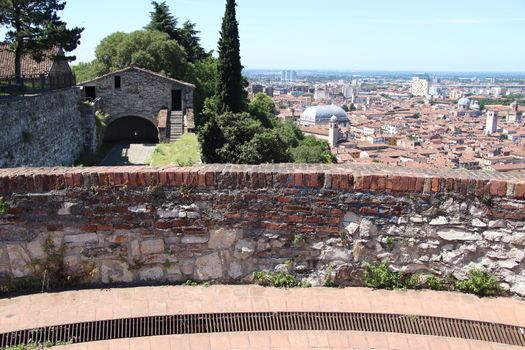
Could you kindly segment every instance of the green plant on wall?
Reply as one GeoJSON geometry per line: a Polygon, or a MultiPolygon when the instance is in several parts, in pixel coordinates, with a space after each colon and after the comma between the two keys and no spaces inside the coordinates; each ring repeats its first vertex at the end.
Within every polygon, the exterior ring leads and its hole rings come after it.
{"type": "Polygon", "coordinates": [[[288,273],[280,271],[278,272],[262,271],[258,271],[253,273],[253,278],[256,283],[265,286],[269,286],[279,288],[292,288],[296,287],[300,285],[296,278],[292,275],[288,273]]]}
{"type": "Polygon", "coordinates": [[[295,234],[293,237],[292,243],[297,246],[302,245],[306,242],[306,239],[304,235],[300,234],[295,234]]]}
{"type": "Polygon", "coordinates": [[[503,291],[499,284],[500,284],[499,280],[494,276],[487,273],[487,272],[476,269],[474,269],[469,272],[469,276],[466,280],[458,281],[456,283],[456,289],[462,292],[467,293],[474,294],[483,297],[488,296],[492,296],[501,295],[503,291]]]}
{"type": "Polygon", "coordinates": [[[3,197],[0,197],[0,215],[5,214],[6,214],[8,210],[8,206],[7,203],[3,197]]]}
{"type": "Polygon", "coordinates": [[[379,289],[386,289],[390,290],[395,289],[407,289],[413,287],[414,280],[409,275],[396,271],[391,271],[389,268],[389,264],[385,262],[375,262],[373,263],[369,263],[365,265],[364,277],[365,285],[370,288],[379,289]]]}

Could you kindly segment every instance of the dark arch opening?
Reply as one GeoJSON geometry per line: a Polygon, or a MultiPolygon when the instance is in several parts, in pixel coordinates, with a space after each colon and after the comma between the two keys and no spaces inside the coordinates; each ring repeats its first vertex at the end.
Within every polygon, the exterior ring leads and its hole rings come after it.
{"type": "Polygon", "coordinates": [[[158,130],[153,123],[143,118],[130,116],[117,119],[109,124],[106,129],[103,141],[105,143],[159,143],[159,139],[158,130]]]}

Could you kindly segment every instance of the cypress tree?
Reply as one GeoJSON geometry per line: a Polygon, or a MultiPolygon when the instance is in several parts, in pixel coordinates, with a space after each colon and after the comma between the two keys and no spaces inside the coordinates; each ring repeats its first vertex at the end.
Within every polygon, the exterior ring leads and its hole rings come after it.
{"type": "Polygon", "coordinates": [[[245,100],[246,96],[243,86],[242,73],[243,66],[241,65],[239,31],[236,16],[236,4],[235,0],[227,0],[225,13],[222,24],[221,35],[219,42],[219,62],[218,67],[219,73],[218,90],[220,112],[228,112],[238,113],[244,111],[246,104],[245,100]]]}

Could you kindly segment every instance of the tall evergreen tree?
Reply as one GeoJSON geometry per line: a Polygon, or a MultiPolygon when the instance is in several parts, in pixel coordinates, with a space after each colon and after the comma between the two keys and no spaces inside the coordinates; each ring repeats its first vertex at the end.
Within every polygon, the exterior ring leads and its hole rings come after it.
{"type": "Polygon", "coordinates": [[[196,24],[189,21],[184,22],[183,27],[179,31],[181,41],[180,43],[185,49],[187,53],[188,58],[190,62],[194,62],[206,59],[211,57],[211,54],[205,51],[200,44],[200,37],[197,35],[200,33],[196,28],[196,24]]]}
{"type": "MultiPolygon", "coordinates": [[[[21,83],[21,63],[23,54],[30,54],[35,60],[40,61],[44,59],[47,51],[56,46],[60,47],[66,52],[73,51],[78,46],[83,28],[76,27],[71,29],[66,28],[66,23],[61,20],[57,13],[65,8],[66,2],[58,0],[0,0],[0,27],[7,27],[6,37],[6,41],[11,47],[15,55],[15,74],[17,82],[21,83]]],[[[60,58],[67,59],[74,59],[74,56],[60,58]]]]}
{"type": "Polygon", "coordinates": [[[177,27],[178,23],[178,19],[172,15],[168,6],[165,1],[160,2],[152,1],[153,11],[150,12],[150,22],[145,29],[163,32],[168,34],[172,40],[180,40],[179,33],[177,27]]]}
{"type": "Polygon", "coordinates": [[[217,90],[219,98],[219,108],[221,112],[228,112],[238,113],[244,111],[246,107],[246,94],[243,87],[242,68],[240,54],[240,44],[238,27],[238,23],[236,17],[236,4],[235,0],[227,0],[225,13],[222,24],[221,35],[219,42],[219,63],[218,67],[219,73],[219,85],[217,90]]]}

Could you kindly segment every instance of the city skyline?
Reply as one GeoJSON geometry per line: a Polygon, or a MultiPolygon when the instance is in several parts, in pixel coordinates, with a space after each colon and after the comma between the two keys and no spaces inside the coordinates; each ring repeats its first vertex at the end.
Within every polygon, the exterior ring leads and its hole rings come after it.
{"type": "MultiPolygon", "coordinates": [[[[263,6],[246,0],[237,0],[242,62],[246,69],[375,71],[524,72],[525,48],[514,40],[523,30],[525,22],[525,0],[505,0],[501,2],[490,0],[457,2],[449,0],[426,4],[423,8],[418,1],[410,0],[393,3],[382,0],[375,0],[365,3],[354,1],[332,0],[322,3],[311,0],[282,2],[268,0],[263,6]]],[[[131,3],[120,0],[109,2],[94,0],[89,3],[69,1],[61,17],[71,26],[85,26],[80,47],[75,51],[77,63],[93,60],[96,46],[106,36],[117,31],[129,32],[143,28],[149,22],[150,2],[131,3]]],[[[224,8],[223,0],[167,0],[168,5],[181,24],[188,19],[196,23],[205,49],[216,51],[224,8]]],[[[0,30],[1,38],[5,32],[0,30]]]]}

